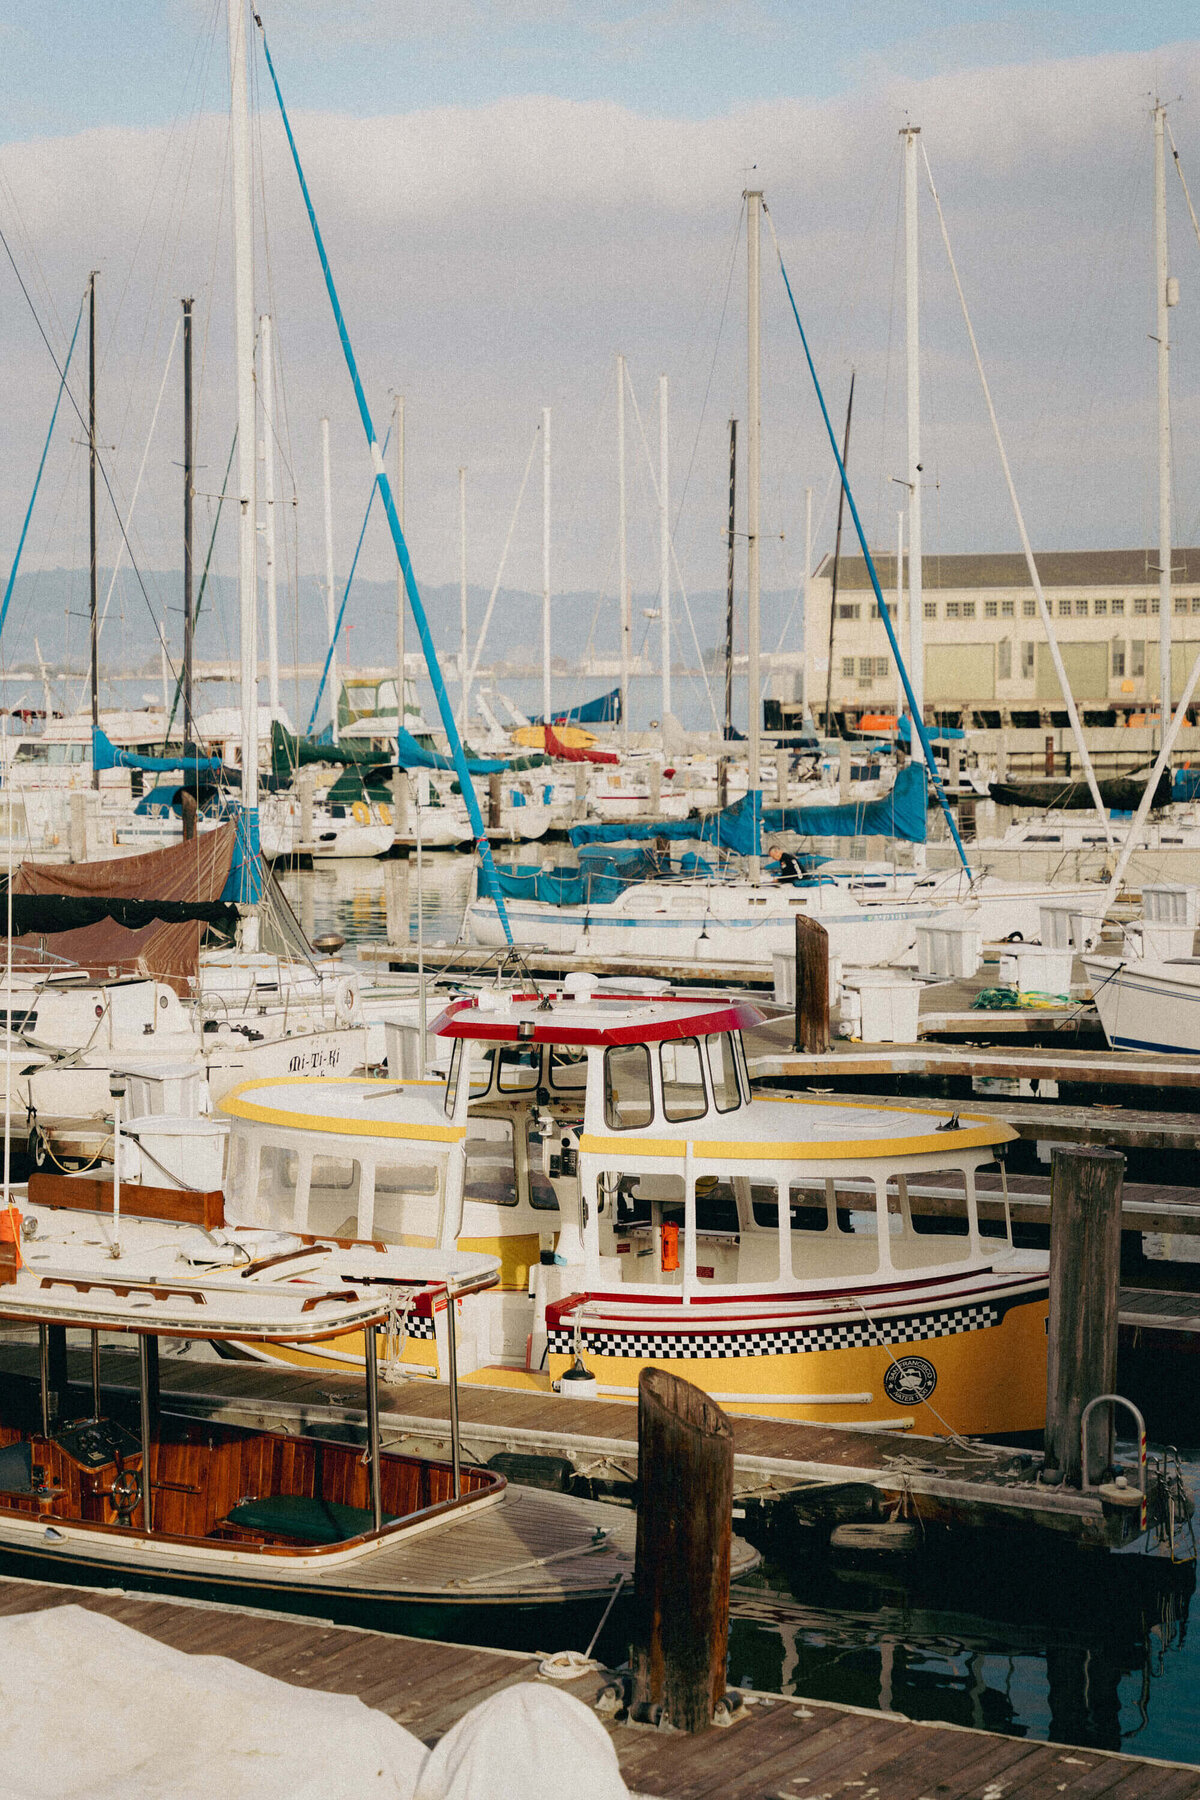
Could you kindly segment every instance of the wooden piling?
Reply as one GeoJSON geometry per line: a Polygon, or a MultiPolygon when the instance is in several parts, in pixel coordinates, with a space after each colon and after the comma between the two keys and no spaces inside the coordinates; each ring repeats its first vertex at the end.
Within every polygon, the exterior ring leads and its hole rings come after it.
{"type": "Polygon", "coordinates": [[[198,807],[197,797],[195,792],[185,787],[181,792],[180,799],[183,842],[193,842],[196,836],[198,807]]]}
{"type": "Polygon", "coordinates": [[[408,864],[405,860],[386,863],[384,875],[385,914],[386,943],[391,946],[408,946],[410,939],[410,922],[408,864]]]}
{"type": "MultiPolygon", "coordinates": [[[[1078,1486],[1082,1479],[1081,1414],[1089,1399],[1115,1390],[1118,1325],[1122,1192],[1125,1157],[1117,1151],[1073,1146],[1053,1149],[1050,1227],[1049,1314],[1045,1455],[1047,1468],[1061,1470],[1067,1483],[1078,1486]]],[[[1089,1429],[1089,1474],[1094,1481],[1109,1458],[1111,1420],[1098,1408],[1089,1429]]]]}
{"type": "Polygon", "coordinates": [[[502,775],[497,772],[488,775],[488,807],[487,826],[489,830],[497,831],[501,829],[502,817],[502,775]]]}
{"type": "Polygon", "coordinates": [[[829,985],[829,944],[827,931],[818,921],[798,912],[795,917],[795,1050],[801,1054],[827,1054],[831,1048],[829,985]]]}
{"type": "Polygon", "coordinates": [[[696,1733],[711,1726],[714,1709],[725,1693],[733,1487],[733,1440],[731,1422],[718,1405],[693,1385],[661,1369],[647,1367],[640,1373],[638,1395],[638,1497],[632,1697],[634,1708],[661,1706],[664,1719],[679,1730],[696,1733]]]}

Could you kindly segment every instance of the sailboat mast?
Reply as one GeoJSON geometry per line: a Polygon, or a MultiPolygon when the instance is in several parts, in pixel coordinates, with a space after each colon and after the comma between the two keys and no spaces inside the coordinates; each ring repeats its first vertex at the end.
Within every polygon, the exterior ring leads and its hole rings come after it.
{"type": "MultiPolygon", "coordinates": [[[[919,300],[919,266],[917,156],[920,127],[905,127],[901,132],[904,143],[907,438],[909,651],[908,670],[915,703],[923,713],[924,694],[923,595],[923,552],[921,495],[919,300]]],[[[913,761],[925,760],[920,734],[914,729],[910,739],[913,761]]],[[[924,857],[920,846],[915,853],[919,863],[924,857]]]]}
{"type": "Polygon", "coordinates": [[[667,717],[672,711],[671,669],[670,536],[669,500],[669,453],[668,378],[665,373],[659,376],[660,476],[659,512],[660,516],[660,596],[661,622],[661,703],[662,727],[665,732],[667,717]]]}
{"type": "Polygon", "coordinates": [[[1158,439],[1160,717],[1164,742],[1171,717],[1171,670],[1172,600],[1171,565],[1172,543],[1170,391],[1169,386],[1169,310],[1175,300],[1175,286],[1168,272],[1168,239],[1166,217],[1165,149],[1164,141],[1166,107],[1160,102],[1154,107],[1154,188],[1155,230],[1158,439]]]}
{"type": "Polygon", "coordinates": [[[193,506],[193,371],[192,354],[193,298],[182,300],[183,318],[183,385],[184,389],[183,450],[183,600],[184,623],[182,682],[185,744],[195,742],[193,703],[194,613],[193,586],[193,543],[194,529],[193,506]]]}
{"type": "Polygon", "coordinates": [[[469,652],[468,633],[467,543],[466,536],[466,468],[460,465],[459,472],[460,580],[460,709],[459,732],[465,743],[467,737],[469,696],[468,659],[469,652]]]}
{"type": "Polygon", "coordinates": [[[630,696],[632,619],[627,560],[627,499],[625,409],[625,356],[618,353],[617,366],[618,537],[620,608],[621,719],[623,738],[628,742],[630,696]]]}
{"type": "Polygon", "coordinates": [[[729,462],[726,593],[725,647],[724,670],[724,707],[723,714],[724,738],[727,743],[732,740],[732,700],[734,645],[734,612],[736,525],[736,482],[737,420],[729,420],[729,462]]]}
{"type": "Polygon", "coordinates": [[[551,467],[550,462],[550,408],[542,408],[543,453],[543,584],[542,607],[542,711],[544,728],[549,729],[551,720],[550,532],[551,467]]]}
{"type": "Polygon", "coordinates": [[[332,741],[335,746],[338,742],[340,686],[336,645],[336,621],[337,607],[334,582],[333,530],[329,420],[325,416],[321,422],[325,547],[327,627],[330,656],[329,683],[332,741]]]}
{"type": "Polygon", "coordinates": [[[264,545],[266,565],[268,696],[272,720],[276,717],[280,705],[279,684],[278,606],[275,475],[275,431],[273,377],[273,344],[272,321],[268,313],[260,318],[260,345],[262,364],[264,515],[264,545]]]}
{"type": "MultiPolygon", "coordinates": [[[[747,507],[748,653],[748,790],[752,795],[760,790],[760,699],[760,485],[761,475],[760,240],[762,191],[747,191],[748,301],[747,507]]],[[[752,860],[751,879],[758,879],[758,854],[752,860]]]]}
{"type": "MultiPolygon", "coordinates": [[[[259,897],[258,840],[259,735],[258,731],[256,545],[257,532],[252,207],[250,133],[245,0],[227,0],[231,97],[231,151],[237,423],[237,494],[239,510],[238,580],[242,722],[242,804],[247,826],[242,846],[246,870],[241,898],[253,902],[259,897]]],[[[243,947],[257,949],[257,915],[243,920],[243,947]]]]}
{"type": "MultiPolygon", "coordinates": [[[[405,729],[405,615],[406,599],[403,570],[398,560],[397,570],[396,667],[397,693],[397,730],[405,729]]],[[[404,530],[404,490],[405,484],[404,397],[396,395],[394,408],[397,463],[397,482],[395,499],[401,530],[404,530]]]]}
{"type": "MultiPolygon", "coordinates": [[[[89,318],[88,329],[88,437],[89,459],[89,675],[91,714],[93,734],[99,729],[98,646],[99,625],[97,583],[96,403],[95,308],[95,285],[97,270],[89,274],[88,293],[89,318]]],[[[93,755],[92,786],[99,789],[99,772],[93,755]]]]}
{"type": "Polygon", "coordinates": [[[824,731],[827,737],[832,736],[832,695],[835,631],[840,573],[841,550],[847,482],[845,477],[848,461],[854,391],[856,375],[852,369],[848,398],[842,450],[842,462],[843,478],[839,493],[834,555],[831,583],[830,616],[827,655],[827,670],[824,731]]]}

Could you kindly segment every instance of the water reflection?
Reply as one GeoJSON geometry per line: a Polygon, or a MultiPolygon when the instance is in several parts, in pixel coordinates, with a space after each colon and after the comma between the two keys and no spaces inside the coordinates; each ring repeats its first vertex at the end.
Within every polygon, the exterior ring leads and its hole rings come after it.
{"type": "Polygon", "coordinates": [[[340,859],[321,863],[311,870],[280,870],[278,879],[308,938],[335,930],[347,940],[346,956],[352,956],[355,944],[384,942],[387,934],[386,882],[390,880],[402,910],[408,915],[410,938],[416,940],[418,910],[428,947],[457,940],[465,907],[474,890],[474,858],[456,853],[437,852],[424,855],[419,884],[415,858],[399,861],[372,859],[340,859]]]}
{"type": "Polygon", "coordinates": [[[821,1557],[770,1562],[734,1592],[729,1677],[745,1685],[1005,1733],[1108,1749],[1133,1745],[1143,1754],[1194,1760],[1200,1738],[1200,1663],[1188,1642],[1187,1622],[1194,1570],[1144,1558],[1083,1555],[1055,1547],[977,1544],[931,1533],[924,1552],[901,1570],[843,1566],[821,1557]]]}

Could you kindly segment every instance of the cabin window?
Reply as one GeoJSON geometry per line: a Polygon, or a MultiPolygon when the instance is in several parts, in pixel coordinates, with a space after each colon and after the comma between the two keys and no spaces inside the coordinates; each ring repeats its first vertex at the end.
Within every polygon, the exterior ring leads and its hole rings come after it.
{"type": "Polygon", "coordinates": [[[709,1065],[715,1108],[720,1113],[726,1113],[738,1108],[741,1101],[733,1034],[710,1034],[707,1039],[709,1065]]]}
{"type": "Polygon", "coordinates": [[[558,1213],[559,1209],[558,1201],[553,1187],[542,1166],[542,1139],[531,1120],[527,1124],[527,1152],[529,1200],[533,1210],[558,1213]]]}
{"type": "Polygon", "coordinates": [[[653,1115],[650,1056],[647,1045],[634,1045],[607,1048],[604,1062],[605,1110],[606,1124],[612,1129],[631,1129],[650,1125],[653,1115]]]}
{"type": "Polygon", "coordinates": [[[435,1195],[438,1191],[438,1167],[433,1164],[382,1165],[377,1166],[375,1173],[375,1189],[377,1208],[380,1196],[410,1193],[425,1196],[435,1195]]]}
{"type": "Polygon", "coordinates": [[[454,1042],[447,1078],[444,1103],[444,1111],[447,1117],[453,1118],[455,1114],[464,1053],[464,1040],[458,1037],[454,1042]]]}
{"type": "Polygon", "coordinates": [[[260,1152],[257,1192],[259,1199],[269,1203],[290,1200],[294,1194],[300,1158],[295,1150],[267,1143],[263,1145],[260,1152]]]}
{"type": "Polygon", "coordinates": [[[469,1123],[466,1152],[465,1198],[494,1205],[515,1206],[518,1200],[513,1155],[513,1122],[509,1119],[472,1118],[469,1123]]]}
{"type": "Polygon", "coordinates": [[[874,1274],[879,1265],[875,1187],[871,1180],[840,1182],[831,1177],[792,1185],[789,1190],[792,1272],[797,1279],[811,1278],[858,1277],[874,1274]]]}
{"type": "Polygon", "coordinates": [[[587,1052],[559,1045],[551,1048],[549,1055],[549,1078],[551,1087],[557,1090],[581,1093],[585,1090],[587,1078],[587,1052]]]}
{"type": "Polygon", "coordinates": [[[699,1118],[708,1112],[699,1040],[694,1037],[661,1043],[660,1056],[664,1115],[669,1121],[676,1122],[699,1118]]]}
{"type": "MultiPolygon", "coordinates": [[[[345,1194],[357,1188],[359,1177],[359,1163],[351,1159],[318,1155],[314,1157],[310,1185],[310,1193],[318,1189],[345,1194]]],[[[265,1165],[269,1151],[264,1149],[263,1160],[265,1165]]]]}
{"type": "MultiPolygon", "coordinates": [[[[686,1249],[685,1191],[682,1177],[674,1175],[643,1175],[635,1178],[614,1170],[599,1175],[597,1188],[602,1234],[606,1223],[613,1233],[612,1252],[619,1258],[622,1284],[682,1287],[686,1249]]],[[[736,1247],[736,1212],[730,1207],[732,1230],[729,1234],[736,1247]]]]}
{"type": "Polygon", "coordinates": [[[505,1045],[499,1050],[497,1086],[501,1092],[535,1091],[539,1083],[541,1055],[540,1047],[532,1045],[505,1045]]]}
{"type": "Polygon", "coordinates": [[[969,1255],[971,1230],[965,1173],[960,1169],[944,1169],[922,1174],[892,1176],[887,1183],[887,1210],[892,1265],[900,1269],[960,1261],[969,1255]]]}
{"type": "Polygon", "coordinates": [[[241,1132],[233,1131],[229,1136],[226,1154],[226,1168],[224,1184],[231,1197],[236,1197],[245,1174],[247,1157],[247,1140],[241,1132]]]}

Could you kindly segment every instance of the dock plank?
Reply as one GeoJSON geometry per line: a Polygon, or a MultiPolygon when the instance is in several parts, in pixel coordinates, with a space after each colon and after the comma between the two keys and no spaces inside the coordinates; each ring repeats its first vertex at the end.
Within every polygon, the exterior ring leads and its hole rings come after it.
{"type": "MultiPolygon", "coordinates": [[[[762,1800],[787,1793],[803,1800],[838,1795],[855,1800],[874,1789],[875,1800],[979,1800],[980,1794],[999,1789],[1007,1800],[1048,1800],[1059,1793],[1081,1800],[1200,1800],[1200,1768],[1089,1750],[1074,1756],[1062,1746],[909,1720],[829,1703],[756,1695],[732,1727],[692,1738],[605,1721],[630,1791],[666,1800],[762,1800]]],[[[454,1646],[198,1603],[159,1600],[149,1596],[0,1579],[0,1615],[14,1615],[70,1603],[107,1615],[179,1650],[222,1655],[303,1688],[358,1693],[427,1742],[433,1742],[480,1699],[513,1683],[539,1680],[537,1659],[516,1653],[454,1646]]],[[[603,1677],[590,1676],[569,1689],[587,1704],[597,1693],[603,1677]]]]}

